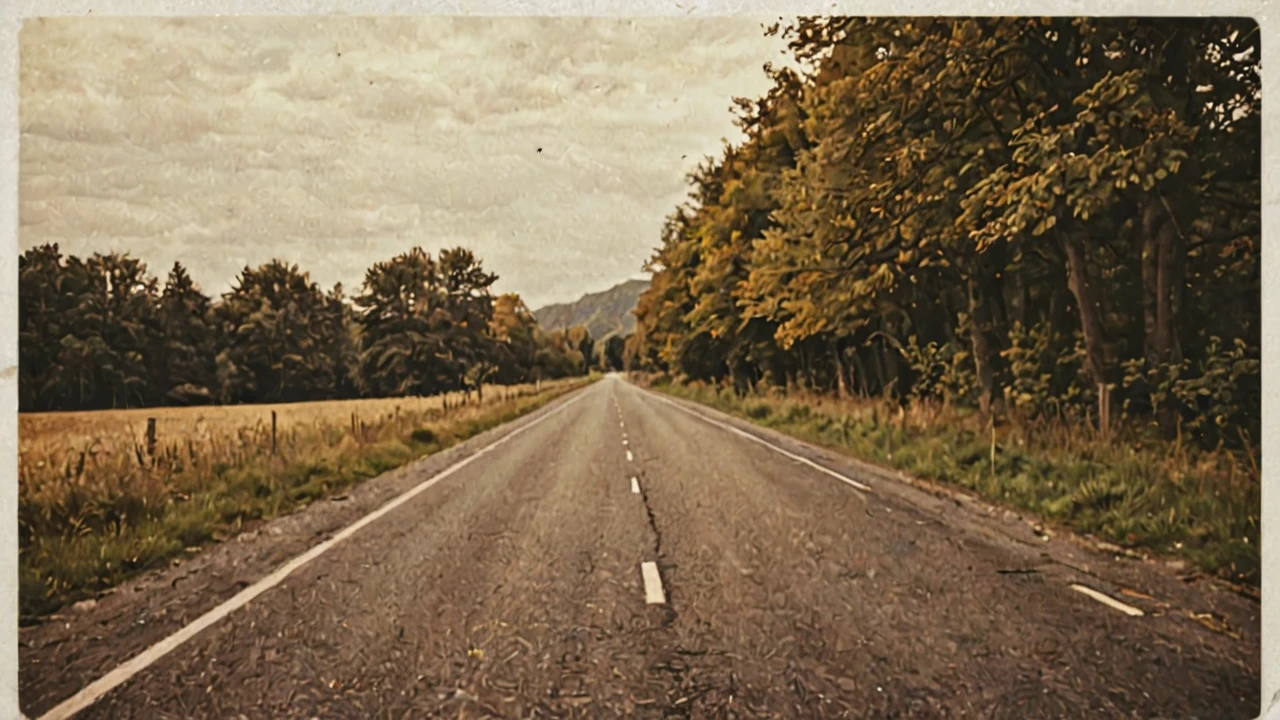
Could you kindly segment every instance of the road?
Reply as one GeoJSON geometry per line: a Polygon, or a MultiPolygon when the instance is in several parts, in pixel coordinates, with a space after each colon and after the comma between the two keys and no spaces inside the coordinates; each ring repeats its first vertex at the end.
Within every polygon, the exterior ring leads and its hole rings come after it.
{"type": "Polygon", "coordinates": [[[743,718],[1249,718],[1258,715],[1258,606],[1210,585],[1181,583],[1164,565],[1103,557],[1059,535],[1046,542],[1017,519],[859,469],[850,461],[610,377],[465,444],[373,481],[341,501],[322,503],[43,625],[23,630],[21,702],[28,718],[68,716],[67,698],[131,657],[145,658],[84,698],[80,718],[464,718],[636,717],[743,718]],[[227,610],[162,656],[146,650],[217,608],[227,610]],[[1145,612],[1135,617],[1070,587],[1080,582],[1145,612]],[[1212,631],[1184,611],[1214,611],[1240,636],[1212,631]],[[327,538],[329,543],[274,584],[270,573],[327,538]],[[344,536],[337,531],[375,511],[382,513],[344,536]],[[1151,597],[1121,596],[1122,584],[1151,597]]]}

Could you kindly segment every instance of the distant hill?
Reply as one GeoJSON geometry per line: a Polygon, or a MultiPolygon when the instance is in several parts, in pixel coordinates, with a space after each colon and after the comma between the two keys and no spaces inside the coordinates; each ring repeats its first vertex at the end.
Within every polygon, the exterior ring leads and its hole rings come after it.
{"type": "Polygon", "coordinates": [[[585,295],[573,302],[549,305],[534,311],[535,316],[541,326],[549,330],[561,329],[577,325],[585,325],[595,340],[599,341],[612,334],[618,333],[624,335],[634,332],[635,318],[632,312],[636,305],[639,297],[649,286],[649,280],[628,280],[605,291],[585,295]]]}

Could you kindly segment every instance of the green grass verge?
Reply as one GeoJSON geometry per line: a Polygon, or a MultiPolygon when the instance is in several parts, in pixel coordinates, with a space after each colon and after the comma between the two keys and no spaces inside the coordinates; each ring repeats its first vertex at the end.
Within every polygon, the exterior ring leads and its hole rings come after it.
{"type": "Polygon", "coordinates": [[[162,567],[185,552],[234,536],[248,525],[281,516],[419,458],[435,453],[542,407],[553,400],[598,378],[594,376],[579,382],[554,387],[536,395],[490,405],[458,417],[446,417],[413,430],[407,437],[383,439],[359,444],[344,441],[327,453],[322,446],[307,458],[283,462],[260,457],[238,466],[218,466],[202,489],[181,502],[170,503],[157,516],[139,524],[112,528],[113,532],[101,532],[33,537],[20,554],[20,618],[28,624],[70,603],[92,597],[150,569],[162,567]]]}
{"type": "Polygon", "coordinates": [[[663,383],[653,389],[700,403],[798,438],[927,480],[961,487],[998,504],[1026,511],[1057,525],[1125,547],[1141,547],[1182,558],[1207,573],[1235,582],[1257,587],[1261,570],[1259,546],[1260,480],[1256,465],[1228,452],[1190,454],[1169,444],[1137,446],[1088,440],[1066,427],[1032,433],[1018,428],[1002,428],[994,447],[990,431],[982,432],[964,411],[935,412],[926,419],[894,414],[883,405],[804,398],[740,396],[710,387],[663,383]]]}

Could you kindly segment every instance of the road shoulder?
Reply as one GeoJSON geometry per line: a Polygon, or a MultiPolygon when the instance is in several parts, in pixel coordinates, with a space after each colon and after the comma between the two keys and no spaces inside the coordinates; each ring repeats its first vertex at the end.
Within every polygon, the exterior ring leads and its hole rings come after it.
{"type": "Polygon", "coordinates": [[[1037,518],[998,506],[962,490],[924,481],[833,450],[815,446],[786,434],[725,413],[702,404],[632,384],[637,389],[707,418],[743,431],[774,446],[871,486],[868,496],[888,507],[916,512],[972,539],[1008,550],[1023,561],[1018,567],[1007,568],[1011,572],[1035,572],[1067,584],[1077,583],[1106,594],[1150,614],[1165,615],[1203,631],[1227,637],[1235,642],[1239,663],[1257,673],[1260,654],[1260,604],[1213,578],[1188,576],[1182,563],[1153,556],[1133,556],[1062,528],[1047,527],[1037,518]]]}

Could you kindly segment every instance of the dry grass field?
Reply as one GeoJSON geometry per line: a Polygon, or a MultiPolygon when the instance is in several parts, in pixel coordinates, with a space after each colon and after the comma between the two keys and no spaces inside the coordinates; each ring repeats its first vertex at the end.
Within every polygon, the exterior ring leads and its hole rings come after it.
{"type": "Polygon", "coordinates": [[[474,394],[285,404],[26,414],[19,416],[19,472],[20,596],[23,615],[30,618],[114,586],[132,574],[160,565],[185,550],[228,537],[248,524],[281,515],[357,482],[449,446],[534,409],[590,379],[576,378],[533,385],[485,387],[482,401],[474,394]],[[155,418],[154,444],[148,441],[148,418],[155,418]]]}
{"type": "MultiPolygon", "coordinates": [[[[461,408],[466,400],[460,392],[437,396],[323,401],[302,403],[174,408],[147,408],[101,411],[26,413],[19,415],[19,448],[23,460],[49,461],[76,456],[81,452],[110,453],[125,450],[129,452],[144,443],[148,418],[156,419],[156,435],[160,444],[193,440],[208,440],[218,435],[234,434],[245,428],[270,428],[272,412],[276,413],[278,432],[293,433],[300,428],[312,428],[349,423],[353,417],[368,424],[381,422],[398,414],[416,417],[448,406],[461,408]]],[[[534,385],[518,386],[484,386],[483,405],[533,394],[534,385]]],[[[478,401],[474,393],[469,400],[473,404],[478,401]]]]}

